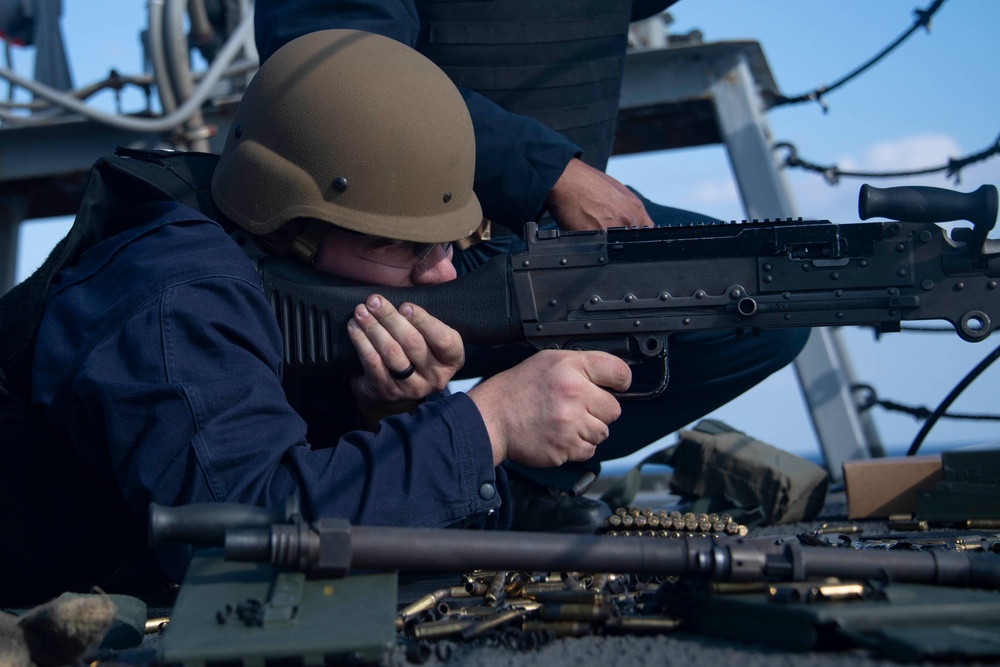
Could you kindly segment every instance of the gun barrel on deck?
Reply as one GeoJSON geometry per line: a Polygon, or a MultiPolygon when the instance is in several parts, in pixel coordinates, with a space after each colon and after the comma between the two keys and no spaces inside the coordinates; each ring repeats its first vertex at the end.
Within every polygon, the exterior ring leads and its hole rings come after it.
{"type": "Polygon", "coordinates": [[[993,554],[943,551],[907,552],[765,544],[734,537],[627,538],[615,539],[597,535],[539,533],[518,533],[517,540],[502,532],[415,528],[352,526],[344,519],[321,519],[309,525],[296,516],[291,521],[262,526],[256,517],[246,517],[258,510],[265,521],[274,511],[256,507],[234,513],[226,503],[207,503],[171,508],[153,504],[150,509],[150,543],[193,541],[205,545],[206,535],[211,535],[229,561],[264,562],[325,577],[343,576],[353,569],[454,572],[482,569],[680,575],[720,581],[740,582],[772,580],[797,581],[815,577],[879,578],[946,585],[1000,587],[1000,562],[993,554]],[[183,526],[190,521],[192,528],[188,536],[183,526]],[[183,513],[185,521],[174,517],[183,513]]]}

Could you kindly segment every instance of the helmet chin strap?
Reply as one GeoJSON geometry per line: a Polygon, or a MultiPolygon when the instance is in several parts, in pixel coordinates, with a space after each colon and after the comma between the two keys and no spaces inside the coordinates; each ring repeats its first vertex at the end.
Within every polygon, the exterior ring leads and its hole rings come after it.
{"type": "Polygon", "coordinates": [[[312,266],[315,264],[315,258],[323,237],[329,229],[329,224],[318,220],[310,220],[300,234],[293,240],[291,248],[291,255],[295,258],[307,265],[312,266]]]}

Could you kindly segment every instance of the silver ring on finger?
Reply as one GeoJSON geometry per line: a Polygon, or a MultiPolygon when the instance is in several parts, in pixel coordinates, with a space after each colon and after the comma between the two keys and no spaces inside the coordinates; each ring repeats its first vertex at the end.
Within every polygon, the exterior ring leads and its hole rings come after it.
{"type": "Polygon", "coordinates": [[[413,363],[410,363],[407,367],[401,371],[396,371],[388,368],[388,371],[391,377],[397,380],[404,380],[408,378],[414,374],[415,370],[413,363]]]}

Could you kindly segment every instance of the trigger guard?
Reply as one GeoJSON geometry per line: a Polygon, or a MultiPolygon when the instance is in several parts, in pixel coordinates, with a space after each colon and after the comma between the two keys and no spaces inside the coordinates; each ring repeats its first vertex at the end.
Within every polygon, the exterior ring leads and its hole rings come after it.
{"type": "MultiPolygon", "coordinates": [[[[660,370],[660,380],[652,389],[646,390],[634,390],[631,388],[623,392],[611,392],[614,396],[620,400],[646,400],[654,398],[660,395],[665,390],[669,383],[669,368],[667,356],[665,352],[657,357],[661,363],[660,370]]],[[[642,359],[627,359],[626,362],[631,366],[643,366],[654,362],[648,358],[642,359]]]]}

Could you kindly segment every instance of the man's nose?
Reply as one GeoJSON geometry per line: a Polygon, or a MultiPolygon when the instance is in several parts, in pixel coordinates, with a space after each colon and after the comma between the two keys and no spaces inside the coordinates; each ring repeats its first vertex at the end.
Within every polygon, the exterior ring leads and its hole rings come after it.
{"type": "Polygon", "coordinates": [[[453,251],[450,247],[445,251],[438,244],[429,255],[417,263],[411,272],[411,280],[414,285],[432,285],[454,280],[457,276],[456,270],[451,260],[453,251]]]}

